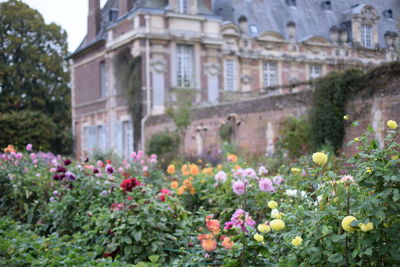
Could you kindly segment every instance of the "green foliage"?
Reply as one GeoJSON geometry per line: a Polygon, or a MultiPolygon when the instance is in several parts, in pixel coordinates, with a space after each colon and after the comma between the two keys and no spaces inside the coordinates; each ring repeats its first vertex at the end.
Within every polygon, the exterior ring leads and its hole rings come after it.
{"type": "Polygon", "coordinates": [[[0,113],[0,127],[1,131],[0,138],[0,147],[5,147],[10,144],[12,144],[21,149],[25,148],[26,144],[31,143],[35,149],[48,150],[56,145],[60,140],[57,134],[57,126],[51,117],[40,111],[32,111],[25,110],[17,112],[0,113]]]}
{"type": "Polygon", "coordinates": [[[143,103],[142,82],[141,78],[142,74],[142,61],[140,56],[133,58],[131,52],[129,48],[124,48],[115,56],[114,60],[115,74],[119,81],[124,93],[129,101],[127,101],[128,106],[130,113],[133,125],[134,131],[134,137],[133,135],[134,143],[134,150],[137,150],[139,145],[139,140],[141,140],[141,119],[143,116],[143,103]]]}
{"type": "Polygon", "coordinates": [[[174,159],[178,158],[178,153],[180,140],[180,136],[175,133],[161,132],[163,133],[157,133],[152,136],[149,141],[148,154],[155,154],[159,156],[162,161],[166,164],[174,159]]]}
{"type": "Polygon", "coordinates": [[[352,69],[342,73],[333,72],[315,82],[315,90],[313,98],[313,104],[310,117],[311,123],[311,138],[314,150],[318,150],[325,143],[330,142],[335,150],[336,151],[341,148],[345,132],[344,131],[344,122],[343,118],[348,97],[351,93],[357,91],[360,87],[363,74],[362,70],[352,69]]]}
{"type": "Polygon", "coordinates": [[[276,147],[283,149],[288,152],[288,156],[292,159],[298,158],[308,152],[309,152],[310,142],[310,129],[308,119],[304,117],[302,118],[288,117],[282,122],[282,126],[279,132],[279,139],[276,147]]]}
{"type": "MultiPolygon", "coordinates": [[[[67,33],[55,24],[45,24],[42,16],[36,11],[20,1],[10,0],[0,4],[0,61],[0,112],[5,113],[16,111],[41,111],[53,121],[56,126],[51,135],[56,137],[58,141],[47,144],[56,153],[71,153],[72,141],[70,130],[71,121],[70,104],[69,73],[66,59],[68,55],[67,42],[67,33]]],[[[3,139],[9,138],[7,143],[15,143],[23,138],[22,135],[30,135],[29,131],[24,131],[14,135],[2,136],[3,139]]]]}
{"type": "Polygon", "coordinates": [[[187,127],[191,124],[193,96],[194,92],[191,90],[184,89],[176,90],[176,94],[177,100],[171,105],[167,108],[166,113],[173,121],[177,128],[178,132],[182,135],[186,132],[187,127]]]}
{"type": "Polygon", "coordinates": [[[219,135],[222,141],[230,143],[231,142],[231,138],[234,130],[233,129],[233,125],[231,124],[222,124],[220,127],[219,131],[219,135]]]}

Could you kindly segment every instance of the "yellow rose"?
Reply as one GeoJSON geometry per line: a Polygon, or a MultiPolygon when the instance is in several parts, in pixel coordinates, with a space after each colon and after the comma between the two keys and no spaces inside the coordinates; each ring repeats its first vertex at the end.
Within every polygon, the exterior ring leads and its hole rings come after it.
{"type": "Polygon", "coordinates": [[[259,232],[264,233],[269,233],[271,231],[271,227],[265,224],[259,224],[257,228],[259,232]]]}
{"type": "Polygon", "coordinates": [[[170,174],[174,174],[175,172],[175,166],[172,164],[170,164],[167,169],[167,173],[170,174]]]}
{"type": "Polygon", "coordinates": [[[359,142],[360,140],[357,136],[355,139],[354,137],[354,142],[359,142]]]}
{"type": "Polygon", "coordinates": [[[343,118],[345,120],[349,120],[349,115],[344,115],[343,118]]]}
{"type": "Polygon", "coordinates": [[[274,231],[280,231],[284,229],[285,227],[285,222],[280,219],[275,219],[271,221],[269,225],[270,225],[271,229],[274,231]]]}
{"type": "Polygon", "coordinates": [[[391,129],[393,129],[393,130],[397,128],[397,126],[398,126],[396,121],[392,120],[388,120],[387,122],[387,126],[391,129]]]}
{"type": "Polygon", "coordinates": [[[301,169],[297,168],[291,168],[291,172],[295,174],[302,172],[301,171],[301,169]]]}
{"type": "Polygon", "coordinates": [[[263,236],[259,234],[256,234],[253,236],[256,241],[260,242],[264,241],[264,237],[263,236]]]}
{"type": "Polygon", "coordinates": [[[270,209],[274,209],[278,208],[278,203],[275,201],[270,201],[268,202],[268,206],[270,209]]]}
{"type": "Polygon", "coordinates": [[[303,239],[299,236],[296,236],[291,242],[293,246],[297,247],[302,245],[302,243],[303,239]]]}
{"type": "Polygon", "coordinates": [[[342,220],[341,225],[342,223],[342,228],[346,231],[351,233],[355,230],[350,224],[354,221],[358,219],[353,216],[347,216],[342,220]]]}
{"type": "Polygon", "coordinates": [[[320,166],[322,166],[326,164],[328,159],[328,157],[325,153],[321,152],[317,152],[313,154],[312,157],[313,162],[320,166]]]}
{"type": "Polygon", "coordinates": [[[365,224],[363,223],[361,223],[357,226],[362,230],[360,231],[367,232],[373,229],[374,227],[373,223],[371,222],[369,222],[365,224]]]}

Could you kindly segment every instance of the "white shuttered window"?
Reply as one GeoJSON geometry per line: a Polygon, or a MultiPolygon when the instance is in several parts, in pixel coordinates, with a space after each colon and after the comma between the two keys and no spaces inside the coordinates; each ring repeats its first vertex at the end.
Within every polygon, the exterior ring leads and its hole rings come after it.
{"type": "Polygon", "coordinates": [[[361,24],[361,45],[364,47],[368,48],[372,48],[372,29],[371,25],[367,25],[363,24],[362,26],[361,24]]]}
{"type": "Polygon", "coordinates": [[[236,91],[236,65],[234,60],[230,59],[226,59],[225,61],[224,68],[225,86],[225,90],[228,91],[236,91]]]}
{"type": "Polygon", "coordinates": [[[315,79],[319,78],[322,74],[322,67],[319,65],[311,65],[310,68],[310,79],[315,79]]]}
{"type": "Polygon", "coordinates": [[[188,0],[179,0],[179,12],[182,13],[187,13],[188,11],[188,0]]]}
{"type": "Polygon", "coordinates": [[[272,86],[277,84],[278,82],[277,77],[278,79],[277,72],[277,63],[275,62],[265,62],[263,66],[263,74],[264,86],[272,86]]]}
{"type": "Polygon", "coordinates": [[[193,50],[193,46],[191,45],[177,45],[177,86],[181,88],[192,88],[194,85],[194,71],[193,64],[194,66],[193,50]]]}
{"type": "Polygon", "coordinates": [[[123,156],[125,159],[129,158],[129,157],[133,150],[133,129],[131,121],[124,121],[123,124],[123,156]]]}

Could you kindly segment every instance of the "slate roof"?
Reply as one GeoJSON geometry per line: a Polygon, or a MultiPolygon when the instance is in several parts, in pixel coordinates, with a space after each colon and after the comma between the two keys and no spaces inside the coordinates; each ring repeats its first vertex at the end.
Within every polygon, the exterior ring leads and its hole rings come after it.
{"type": "Polygon", "coordinates": [[[238,24],[239,17],[244,16],[247,18],[249,25],[255,25],[258,29],[259,34],[268,31],[277,32],[287,38],[286,26],[289,21],[294,21],[296,24],[296,37],[297,41],[302,40],[306,37],[313,36],[321,36],[329,41],[329,29],[335,25],[339,27],[342,23],[346,22],[346,12],[350,10],[356,13],[362,4],[368,4],[373,6],[377,11],[380,18],[378,22],[379,40],[380,47],[385,47],[384,34],[388,31],[392,31],[397,32],[396,26],[400,13],[400,0],[331,0],[331,11],[324,10],[321,6],[322,0],[297,0],[297,5],[294,7],[287,5],[285,0],[215,0],[214,9],[215,14],[220,15],[225,21],[229,21],[238,24]],[[383,16],[383,12],[388,9],[392,10],[394,19],[388,19],[383,16]],[[358,3],[359,7],[355,7],[358,3]]]}
{"type": "MultiPolygon", "coordinates": [[[[335,25],[339,27],[342,23],[346,22],[346,15],[349,10],[357,11],[356,4],[370,4],[377,10],[380,17],[378,24],[379,38],[380,47],[385,47],[384,36],[385,32],[389,31],[393,31],[397,32],[396,26],[400,13],[400,0],[331,0],[332,10],[328,11],[322,9],[321,4],[322,0],[297,0],[297,7],[292,7],[287,5],[285,0],[214,0],[213,11],[208,10],[203,1],[199,1],[199,6],[200,14],[207,16],[215,16],[222,17],[223,21],[228,21],[238,24],[238,20],[241,15],[247,18],[249,25],[255,25],[258,30],[258,34],[268,31],[278,32],[287,39],[286,26],[289,21],[294,21],[296,24],[296,39],[299,41],[311,36],[320,36],[329,40],[329,29],[335,25]],[[388,19],[383,16],[383,12],[388,9],[392,9],[394,19],[388,19]]],[[[168,10],[168,0],[139,0],[134,8],[125,15],[115,21],[109,21],[109,13],[111,9],[118,10],[118,0],[108,0],[102,9],[102,19],[101,28],[95,40],[87,44],[86,37],[71,56],[96,43],[101,40],[105,40],[105,29],[115,23],[121,20],[140,9],[164,12],[168,10]]],[[[249,32],[249,34],[254,36],[254,33],[249,32]]]]}

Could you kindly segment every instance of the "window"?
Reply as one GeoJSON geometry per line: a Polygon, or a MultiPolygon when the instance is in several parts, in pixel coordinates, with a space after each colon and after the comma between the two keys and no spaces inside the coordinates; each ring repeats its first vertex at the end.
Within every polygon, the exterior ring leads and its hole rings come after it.
{"type": "Polygon", "coordinates": [[[387,9],[389,10],[385,10],[383,13],[383,15],[385,18],[392,19],[393,19],[393,11],[391,9],[387,9]]]}
{"type": "Polygon", "coordinates": [[[100,151],[105,151],[106,149],[106,138],[105,127],[102,125],[98,125],[97,128],[96,142],[97,148],[100,151]]]}
{"type": "Polygon", "coordinates": [[[177,87],[184,88],[192,88],[194,85],[193,58],[193,46],[191,45],[177,45],[177,87]]]}
{"type": "Polygon", "coordinates": [[[109,12],[109,21],[115,21],[118,17],[118,9],[111,9],[109,12]]]}
{"type": "Polygon", "coordinates": [[[332,10],[331,1],[325,1],[321,2],[321,8],[324,10],[332,10]]]}
{"type": "Polygon", "coordinates": [[[322,67],[319,65],[311,65],[310,68],[310,78],[311,80],[316,79],[322,75],[322,67]]]}
{"type": "Polygon", "coordinates": [[[296,6],[296,0],[286,0],[286,4],[289,6],[296,6]]]}
{"type": "Polygon", "coordinates": [[[107,84],[106,66],[105,62],[101,62],[100,65],[100,98],[104,98],[107,97],[107,89],[106,82],[107,84]]]}
{"type": "Polygon", "coordinates": [[[182,13],[188,13],[188,0],[179,0],[179,12],[182,13]]]}
{"type": "Polygon", "coordinates": [[[256,25],[250,25],[250,29],[252,34],[254,35],[258,35],[258,29],[256,25]]]}
{"type": "Polygon", "coordinates": [[[122,126],[123,134],[123,154],[124,158],[129,158],[130,153],[133,151],[133,129],[131,121],[124,121],[122,126]]]}
{"type": "Polygon", "coordinates": [[[225,62],[224,66],[225,86],[225,90],[228,91],[236,91],[236,80],[235,82],[236,76],[236,65],[234,60],[230,59],[226,59],[225,62]]]}
{"type": "Polygon", "coordinates": [[[371,25],[367,25],[363,24],[362,26],[361,24],[361,45],[364,47],[368,48],[372,48],[372,27],[371,25]]]}
{"type": "Polygon", "coordinates": [[[276,62],[265,62],[263,68],[264,86],[272,86],[277,84],[277,66],[276,62]]]}

